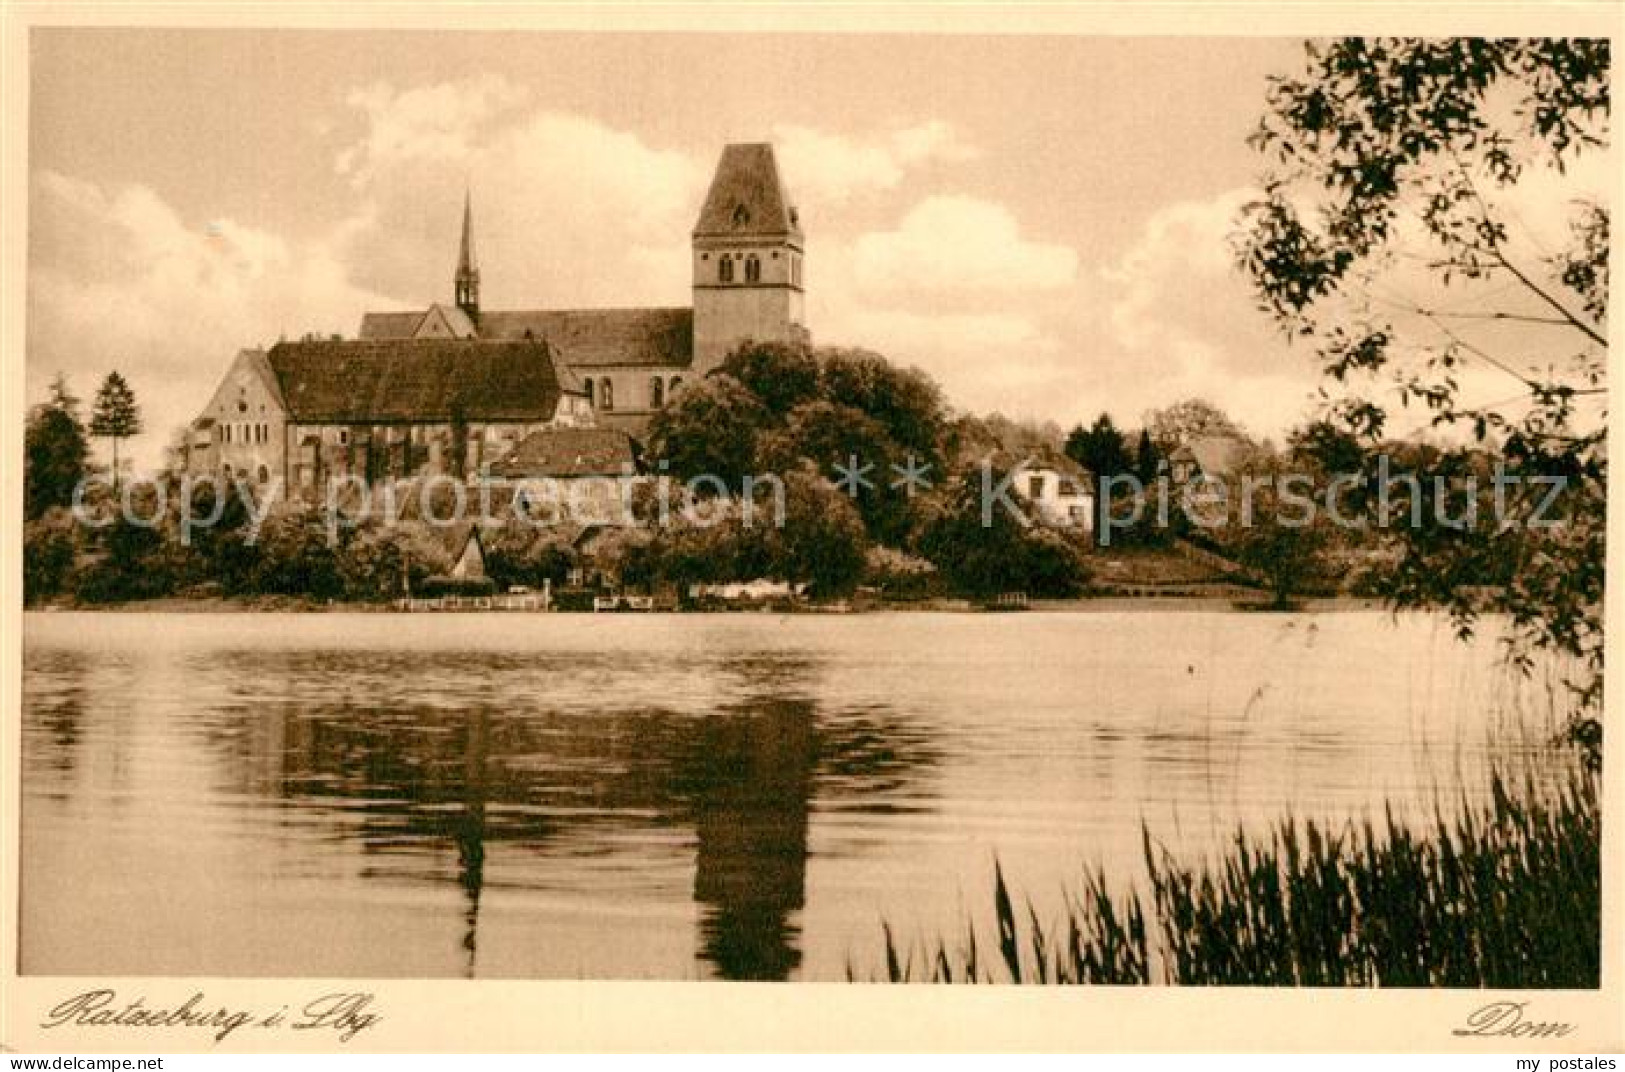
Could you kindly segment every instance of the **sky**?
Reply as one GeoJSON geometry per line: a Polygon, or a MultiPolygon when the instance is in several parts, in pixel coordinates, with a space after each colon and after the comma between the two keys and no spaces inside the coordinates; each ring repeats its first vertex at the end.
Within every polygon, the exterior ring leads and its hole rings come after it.
{"type": "Polygon", "coordinates": [[[464,188],[472,193],[485,308],[688,305],[690,229],[724,143],[771,140],[807,235],[807,317],[816,343],[867,347],[935,376],[955,409],[1073,425],[1106,412],[1134,427],[1148,410],[1194,396],[1213,400],[1257,436],[1275,436],[1311,414],[1318,373],[1305,347],[1291,348],[1254,304],[1226,243],[1263,167],[1244,139],[1261,116],[1267,75],[1295,70],[1303,52],[1299,40],[1050,37],[71,29],[34,29],[31,44],[27,394],[37,402],[58,372],[87,400],[109,368],[123,372],[143,405],[147,432],[132,445],[138,467],[155,464],[173,433],[201,409],[237,349],[313,332],[355,334],[364,309],[405,309],[450,300],[464,188]]]}

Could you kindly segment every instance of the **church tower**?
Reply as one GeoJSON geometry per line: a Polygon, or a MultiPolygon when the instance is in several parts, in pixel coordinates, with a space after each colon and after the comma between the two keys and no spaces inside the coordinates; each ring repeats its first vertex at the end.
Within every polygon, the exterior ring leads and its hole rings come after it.
{"type": "Polygon", "coordinates": [[[472,227],[471,198],[469,192],[465,189],[465,204],[459,258],[454,283],[455,303],[473,322],[478,323],[479,305],[479,271],[475,263],[472,227]]]}
{"type": "Polygon", "coordinates": [[[806,340],[802,267],[804,241],[797,213],[785,193],[771,144],[730,144],[724,149],[692,236],[693,296],[693,368],[701,375],[718,366],[731,350],[744,340],[786,342],[806,340]]]}

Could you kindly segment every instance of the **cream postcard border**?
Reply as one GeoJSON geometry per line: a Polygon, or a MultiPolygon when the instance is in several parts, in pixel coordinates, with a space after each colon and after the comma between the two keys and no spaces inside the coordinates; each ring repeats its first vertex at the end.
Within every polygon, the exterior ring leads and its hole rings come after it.
{"type": "MultiPolygon", "coordinates": [[[[1617,1052],[1625,1045],[1624,792],[1625,746],[1618,721],[1623,669],[1609,651],[1605,798],[1603,987],[1597,991],[1532,991],[973,987],[791,984],[18,977],[17,972],[21,618],[20,520],[27,245],[28,35],[33,26],[283,27],[338,30],[373,27],[466,30],[633,32],[1050,34],[1304,37],[1337,34],[1608,36],[1620,41],[1625,7],[1607,3],[1455,4],[1437,1],[1398,4],[1172,3],[1116,4],[723,4],[598,5],[398,4],[25,4],[0,2],[4,38],[0,61],[0,401],[4,413],[0,463],[0,688],[0,1048],[33,1053],[256,1051],[804,1050],[1415,1051],[1444,1052],[1617,1052]],[[67,997],[98,986],[172,1006],[201,991],[208,1005],[269,1012],[337,991],[370,992],[379,1023],[342,1044],[331,1031],[240,1030],[216,1047],[208,1033],[182,1029],[40,1029],[45,1012],[67,997]],[[1529,1018],[1572,1023],[1576,1030],[1559,1040],[1465,1039],[1451,1034],[1472,1011],[1493,1000],[1528,1001],[1529,1018]]],[[[1616,494],[1609,503],[1609,558],[1619,564],[1625,508],[1616,494]]],[[[1607,619],[1621,622],[1625,590],[1609,583],[1607,619]]],[[[1611,346],[1610,382],[1621,383],[1621,347],[1611,346]]]]}

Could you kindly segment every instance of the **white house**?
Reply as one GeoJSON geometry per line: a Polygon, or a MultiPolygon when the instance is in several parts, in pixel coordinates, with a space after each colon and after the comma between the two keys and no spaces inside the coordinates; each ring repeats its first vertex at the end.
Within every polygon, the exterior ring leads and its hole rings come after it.
{"type": "Polygon", "coordinates": [[[1084,470],[1068,459],[1058,458],[1041,461],[1026,460],[1013,471],[1011,485],[1016,494],[1032,505],[1039,519],[1045,523],[1092,532],[1095,515],[1095,498],[1091,480],[1084,470]]]}

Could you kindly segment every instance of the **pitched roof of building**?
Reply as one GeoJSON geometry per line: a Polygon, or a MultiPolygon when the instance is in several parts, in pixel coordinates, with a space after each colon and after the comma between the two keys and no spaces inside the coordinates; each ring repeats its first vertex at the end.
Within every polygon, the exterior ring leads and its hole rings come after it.
{"type": "Polygon", "coordinates": [[[755,236],[800,234],[799,221],[782,184],[771,143],[728,144],[724,149],[694,230],[694,236],[755,236]]]}
{"type": "Polygon", "coordinates": [[[278,379],[268,360],[265,350],[257,348],[239,350],[239,359],[245,367],[254,372],[263,382],[275,402],[285,408],[286,402],[278,379]]]}
{"type": "Polygon", "coordinates": [[[454,338],[472,339],[478,337],[476,325],[465,310],[459,306],[435,303],[426,310],[413,333],[413,337],[448,336],[454,338]]]}
{"type": "Polygon", "coordinates": [[[447,421],[459,416],[467,420],[545,420],[553,418],[563,389],[549,349],[542,342],[497,342],[443,339],[278,343],[266,357],[281,387],[290,419],[300,422],[447,421]]]}
{"type": "Polygon", "coordinates": [[[358,337],[363,341],[369,341],[383,339],[404,339],[413,337],[427,310],[409,311],[369,312],[364,313],[358,337]]]}
{"type": "Polygon", "coordinates": [[[517,340],[528,337],[546,341],[558,354],[561,362],[576,368],[595,366],[643,366],[688,367],[692,359],[692,309],[675,307],[671,308],[618,308],[604,309],[495,311],[481,312],[478,326],[481,338],[517,340]]]}
{"type": "Polygon", "coordinates": [[[1232,436],[1197,436],[1183,446],[1203,474],[1210,476],[1221,476],[1229,474],[1238,462],[1247,447],[1246,443],[1232,436]]]}
{"type": "Polygon", "coordinates": [[[511,451],[492,465],[491,472],[496,476],[513,479],[560,478],[595,476],[620,476],[636,463],[631,441],[626,433],[610,428],[557,427],[540,429],[525,438],[511,451]]]}

